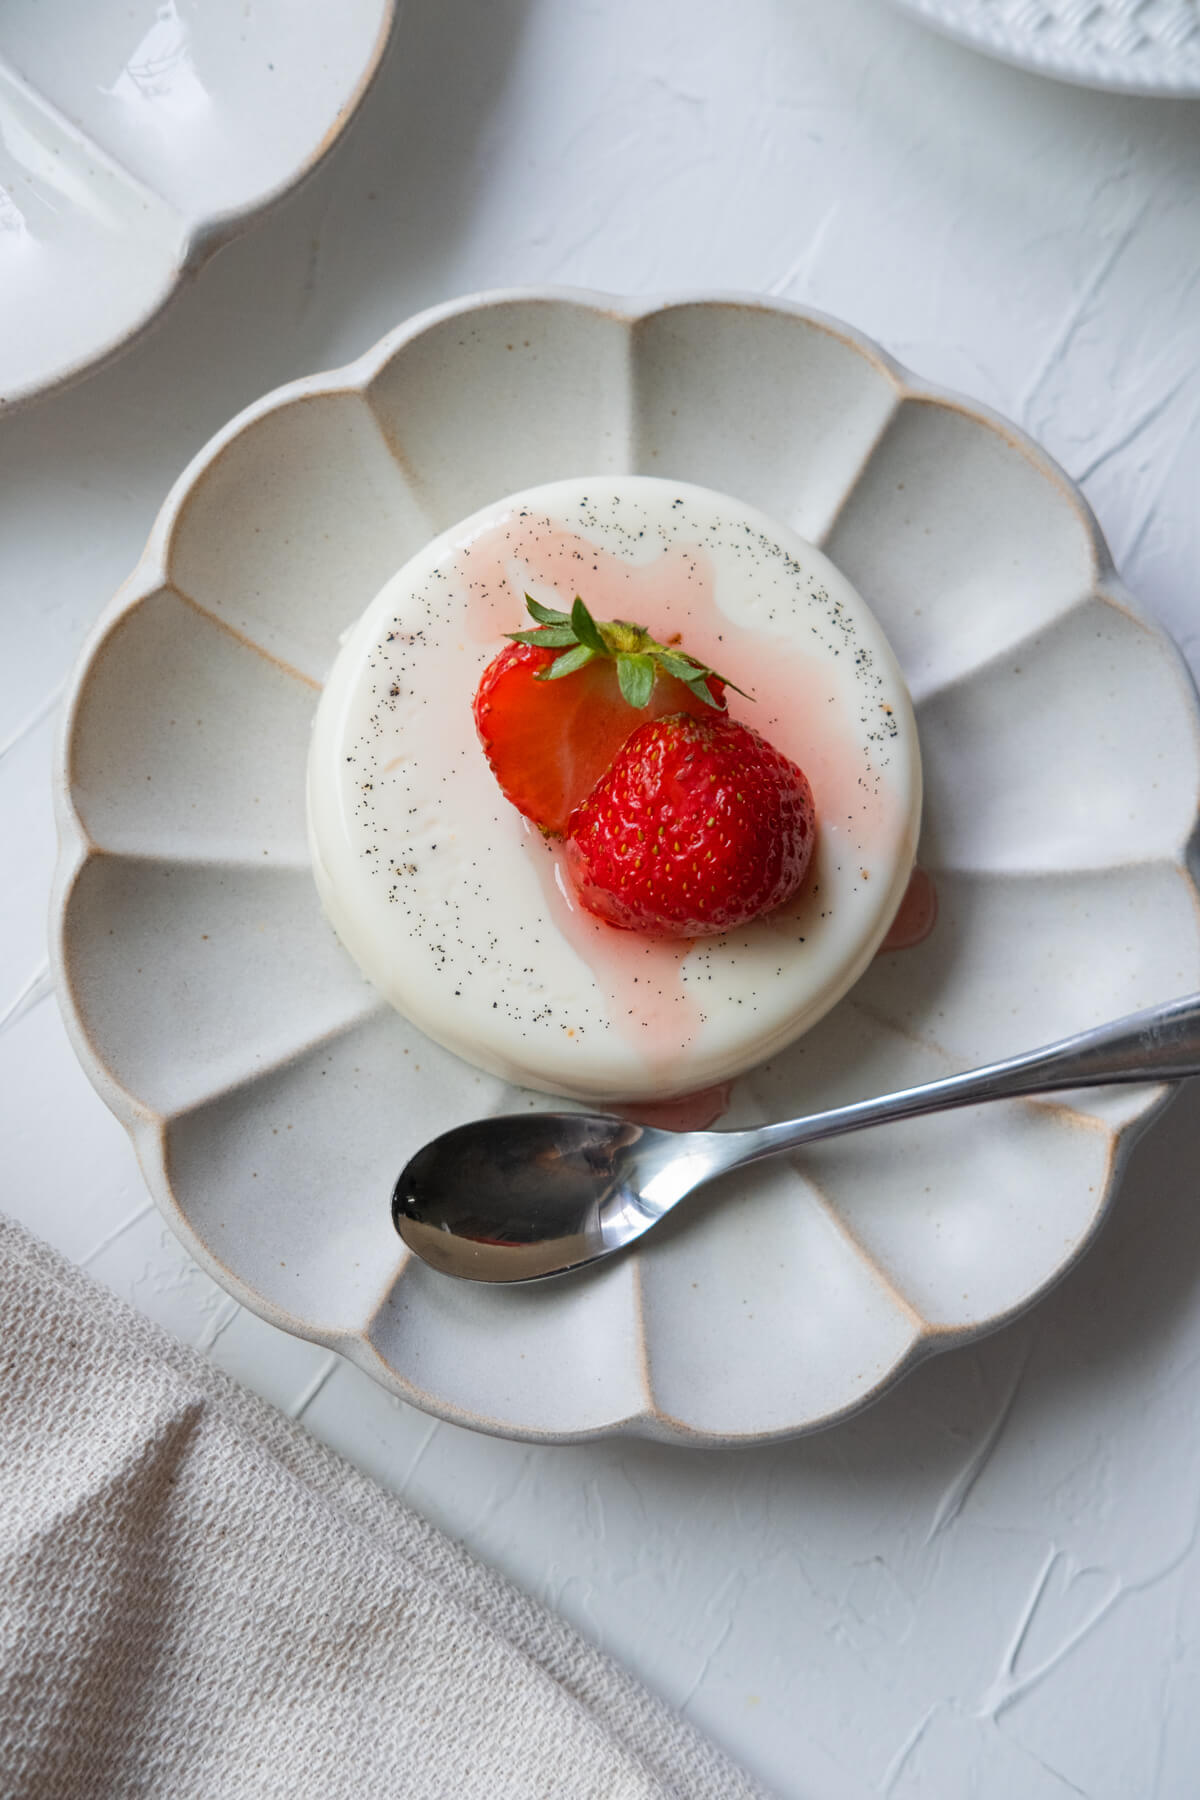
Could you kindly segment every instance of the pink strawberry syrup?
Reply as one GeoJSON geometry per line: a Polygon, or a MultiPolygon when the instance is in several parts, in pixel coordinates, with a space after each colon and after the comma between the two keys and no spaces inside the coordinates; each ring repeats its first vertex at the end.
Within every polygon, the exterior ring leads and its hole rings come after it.
{"type": "Polygon", "coordinates": [[[927,871],[918,866],[914,868],[909,884],[892,924],[881,945],[878,954],[914,948],[927,939],[936,924],[938,909],[938,896],[933,880],[927,871]]]}
{"type": "Polygon", "coordinates": [[[732,1082],[725,1083],[674,1099],[618,1106],[612,1110],[632,1122],[679,1132],[706,1130],[716,1123],[728,1108],[732,1089],[732,1082]]]}
{"type": "Polygon", "coordinates": [[[666,1066],[687,1044],[699,1021],[699,1008],[681,980],[680,967],[693,946],[691,939],[657,940],[613,928],[581,908],[569,879],[562,850],[527,821],[522,821],[552,922],[588,965],[607,1003],[610,1022],[646,1059],[652,1068],[666,1066]]]}
{"type": "MultiPolygon", "coordinates": [[[[672,545],[651,561],[638,565],[599,547],[582,534],[550,526],[543,514],[513,515],[458,551],[458,574],[468,592],[467,633],[475,643],[500,646],[504,633],[526,627],[525,591],[566,612],[580,593],[595,618],[636,620],[664,644],[677,638],[687,653],[716,670],[754,698],[728,692],[729,714],[751,725],[805,770],[814,792],[819,830],[855,829],[861,842],[889,832],[899,802],[888,784],[862,782],[862,745],[844,720],[839,693],[828,664],[773,635],[730,620],[717,604],[712,560],[701,546],[672,545]]],[[[693,941],[661,942],[614,930],[586,913],[576,901],[558,850],[532,841],[550,917],[591,969],[609,1005],[612,1023],[642,1052],[651,1068],[668,1066],[699,1024],[697,1002],[690,997],[679,973],[693,941]]],[[[809,910],[807,890],[784,910],[778,923],[794,936],[797,909],[809,910]]],[[[698,1114],[713,1106],[713,1092],[694,1097],[698,1114]]]]}

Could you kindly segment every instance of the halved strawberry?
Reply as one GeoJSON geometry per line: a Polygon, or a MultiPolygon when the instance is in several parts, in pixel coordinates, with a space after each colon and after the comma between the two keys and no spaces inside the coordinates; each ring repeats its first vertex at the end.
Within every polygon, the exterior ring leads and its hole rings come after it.
{"type": "Polygon", "coordinates": [[[657,937],[694,937],[727,932],[782,904],[799,890],[808,867],[816,833],[812,791],[802,770],[748,726],[711,712],[707,717],[672,716],[645,723],[629,737],[611,765],[570,819],[566,850],[568,870],[584,907],[613,926],[657,937]]]}
{"type": "Polygon", "coordinates": [[[569,618],[526,599],[539,629],[518,633],[483,672],[473,705],[479,739],[502,791],[516,808],[550,834],[565,832],[572,811],[585,799],[630,735],[646,721],[671,713],[701,714],[724,709],[724,681],[677,649],[657,644],[641,627],[620,621],[598,626],[579,599],[569,618]]]}

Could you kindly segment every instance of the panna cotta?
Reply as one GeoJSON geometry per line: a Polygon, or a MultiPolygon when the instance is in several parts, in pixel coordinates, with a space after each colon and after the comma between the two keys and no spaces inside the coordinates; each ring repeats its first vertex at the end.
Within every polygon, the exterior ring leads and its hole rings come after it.
{"type": "Polygon", "coordinates": [[[910,881],[920,820],[921,782],[916,728],[904,680],[884,635],[859,596],[822,553],[752,508],[712,491],[656,478],[608,476],[555,483],[505,498],[441,535],[390,580],[346,637],[317,710],[307,778],[313,872],[329,921],[366,976],[416,1026],[469,1061],[520,1085],[599,1102],[658,1100],[716,1086],[770,1056],[817,1021],[862,973],[886,934],[910,881]],[[805,772],[816,804],[816,843],[805,882],[792,900],[721,937],[666,941],[615,928],[582,908],[568,875],[562,839],[544,834],[504,798],[477,738],[471,706],[481,675],[511,634],[529,625],[525,598],[567,614],[579,595],[595,618],[632,620],[724,676],[729,717],[751,726],[805,772]]]}

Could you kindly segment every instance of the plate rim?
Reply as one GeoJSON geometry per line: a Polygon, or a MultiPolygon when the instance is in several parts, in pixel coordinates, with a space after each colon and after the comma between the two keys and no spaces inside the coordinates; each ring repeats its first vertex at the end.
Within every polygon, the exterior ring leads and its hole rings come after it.
{"type": "Polygon", "coordinates": [[[990,34],[984,27],[976,28],[955,16],[949,16],[938,0],[891,0],[897,10],[958,45],[1022,71],[1084,89],[1133,97],[1183,100],[1200,96],[1200,74],[1175,82],[1159,79],[1139,79],[1122,71],[1117,59],[1112,59],[1111,73],[1105,68],[1103,59],[1095,64],[1074,61],[1060,54],[1039,54],[1032,45],[1027,47],[1010,32],[998,27],[990,34]]]}
{"type": "MultiPolygon", "coordinates": [[[[999,433],[1058,488],[1084,526],[1093,561],[1092,591],[1153,634],[1190,700],[1196,780],[1200,790],[1200,700],[1190,668],[1171,635],[1125,591],[1090,503],[1059,463],[1021,428],[986,404],[918,377],[859,329],[801,303],[733,290],[688,290],[636,300],[568,286],[531,286],[482,290],[424,309],[401,322],[349,363],[284,383],[243,408],[196,452],[167,492],[137,563],[88,632],[69,677],[56,728],[52,781],[58,849],[50,902],[49,958],[61,1015],[71,1045],[87,1077],[132,1140],[141,1174],[160,1213],[201,1268],[247,1310],[293,1335],[342,1354],[396,1396],[435,1418],[515,1441],[569,1444],[625,1435],[702,1448],[736,1447],[784,1441],[828,1428],[863,1410],[930,1356],[980,1340],[1024,1315],[1069,1274],[1094,1240],[1114,1204],[1129,1157],[1139,1139],[1174,1097],[1175,1084],[1149,1083],[1125,1090],[1139,1099],[1137,1110],[1115,1124],[1098,1123],[1109,1143],[1103,1196],[1068,1255],[1015,1306],[961,1326],[931,1327],[927,1321],[874,1385],[820,1417],[742,1433],[702,1430],[662,1410],[645,1380],[643,1408],[585,1428],[544,1428],[492,1418],[425,1391],[386,1362],[368,1334],[396,1278],[393,1266],[357,1330],[301,1318],[257,1291],[219,1258],[190,1222],[172,1187],[164,1119],[122,1086],[89,1036],[76,997],[65,933],[69,897],[86,863],[107,853],[92,842],[72,799],[72,757],[78,717],[96,659],[120,620],[169,580],[170,539],[189,496],[203,474],[249,426],[299,401],[344,392],[366,393],[373,379],[406,344],[449,318],[514,303],[565,303],[630,324],[683,307],[730,307],[796,318],[849,344],[889,377],[897,398],[931,402],[977,420],[999,433]]],[[[1200,892],[1189,844],[1174,858],[1200,911],[1200,892]]]]}

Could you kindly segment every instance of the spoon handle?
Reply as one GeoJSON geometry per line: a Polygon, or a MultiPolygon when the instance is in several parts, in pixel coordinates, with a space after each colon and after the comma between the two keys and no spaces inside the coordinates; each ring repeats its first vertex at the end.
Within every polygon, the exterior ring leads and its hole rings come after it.
{"type": "Polygon", "coordinates": [[[728,1134],[743,1140],[736,1163],[753,1161],[819,1139],[890,1121],[1001,1098],[1011,1098],[1070,1088],[1120,1083],[1172,1081],[1200,1073],[1200,994],[1194,994],[1128,1016],[1029,1053],[903,1091],[746,1132],[728,1134]]]}

